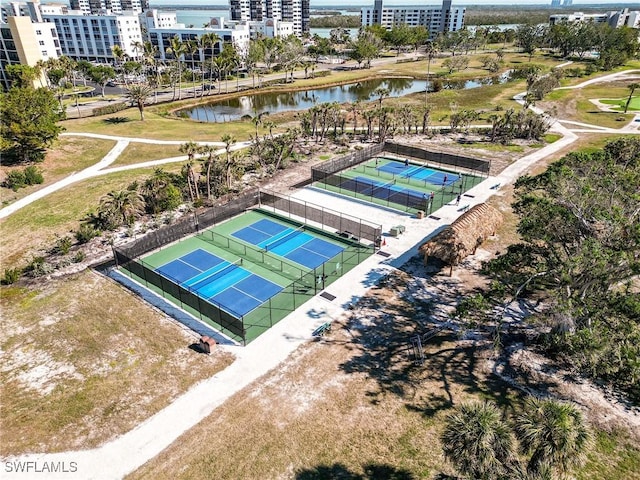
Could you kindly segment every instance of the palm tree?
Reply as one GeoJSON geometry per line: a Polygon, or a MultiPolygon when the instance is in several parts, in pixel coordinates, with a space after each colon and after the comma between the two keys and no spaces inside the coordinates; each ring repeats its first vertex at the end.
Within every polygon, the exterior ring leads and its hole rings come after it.
{"type": "Polygon", "coordinates": [[[142,44],[142,60],[149,83],[154,86],[154,95],[155,99],[153,103],[157,103],[157,90],[160,83],[160,76],[156,56],[158,52],[158,47],[154,45],[151,42],[147,41],[142,44]]]}
{"type": "Polygon", "coordinates": [[[110,47],[115,61],[115,65],[117,69],[121,70],[123,78],[123,82],[126,82],[126,78],[124,76],[124,72],[122,72],[122,65],[126,56],[126,54],[121,46],[117,44],[110,47]]]}
{"type": "Polygon", "coordinates": [[[217,148],[212,145],[204,145],[200,147],[198,151],[201,155],[206,156],[204,164],[205,168],[207,195],[207,199],[211,200],[212,196],[211,191],[211,171],[216,159],[216,154],[217,148]]]}
{"type": "MultiPolygon", "coordinates": [[[[186,51],[186,45],[183,43],[178,35],[175,35],[170,42],[170,46],[166,48],[166,53],[172,55],[176,62],[178,73],[178,100],[182,99],[181,98],[181,92],[182,70],[181,59],[183,55],[186,51]]],[[[174,98],[175,96],[175,90],[174,92],[174,98]]]]}
{"type": "Polygon", "coordinates": [[[390,92],[391,91],[387,88],[383,87],[378,87],[372,92],[372,96],[378,96],[378,107],[381,108],[382,106],[383,99],[388,96],[389,96],[390,92]]]}
{"type": "Polygon", "coordinates": [[[141,118],[141,121],[144,121],[144,115],[143,113],[145,104],[148,97],[152,95],[153,89],[148,85],[142,84],[132,85],[126,88],[126,96],[130,101],[136,105],[139,110],[141,118]]]}
{"type": "Polygon", "coordinates": [[[185,53],[189,54],[191,64],[190,68],[192,77],[193,91],[193,97],[196,98],[196,92],[195,69],[195,56],[197,52],[199,56],[200,46],[198,40],[188,40],[184,42],[185,48],[185,53]]]}
{"type": "Polygon", "coordinates": [[[454,464],[455,468],[462,474],[474,479],[486,480],[495,478],[507,474],[514,459],[514,444],[512,435],[508,426],[497,407],[491,402],[464,404],[446,417],[445,429],[441,436],[445,457],[454,464]]]}
{"type": "MultiPolygon", "coordinates": [[[[438,51],[438,45],[434,42],[429,41],[425,46],[425,49],[427,57],[427,81],[431,80],[430,79],[430,66],[433,59],[438,51]]],[[[430,88],[426,87],[425,92],[425,105],[428,100],[428,94],[430,88]]]]}
{"type": "Polygon", "coordinates": [[[143,60],[144,56],[144,50],[145,48],[143,42],[138,41],[134,41],[131,45],[132,49],[135,53],[135,55],[134,59],[137,61],[143,60]]]}
{"type": "Polygon", "coordinates": [[[543,400],[531,397],[527,402],[523,413],[516,418],[516,434],[524,453],[532,455],[527,466],[527,471],[535,475],[549,469],[555,470],[562,474],[566,473],[571,467],[579,465],[584,462],[586,451],[590,444],[590,434],[585,424],[581,413],[575,406],[553,400],[543,400]]]}
{"type": "Polygon", "coordinates": [[[237,141],[234,136],[229,134],[225,134],[221,139],[225,144],[225,149],[226,159],[225,166],[226,180],[226,184],[227,188],[231,188],[231,173],[233,164],[232,159],[231,152],[231,148],[237,141]]]}
{"type": "MultiPolygon", "coordinates": [[[[206,33],[200,36],[198,43],[199,48],[201,51],[201,66],[202,72],[203,86],[201,96],[204,96],[205,89],[204,87],[205,71],[207,70],[206,65],[206,59],[207,50],[211,49],[212,57],[214,46],[222,39],[216,34],[212,32],[210,33],[206,33]]],[[[209,83],[211,83],[211,74],[209,78],[209,83]]],[[[211,90],[209,88],[209,95],[211,90]]]]}
{"type": "Polygon", "coordinates": [[[221,84],[223,72],[225,71],[226,65],[226,60],[221,54],[211,59],[211,65],[213,69],[216,73],[218,84],[217,91],[221,94],[221,84]]]}
{"type": "Polygon", "coordinates": [[[122,224],[128,224],[137,215],[143,211],[144,205],[144,200],[138,191],[134,190],[128,190],[114,191],[116,190],[110,192],[101,199],[100,206],[103,211],[109,211],[119,215],[122,217],[122,224]]]}
{"type": "Polygon", "coordinates": [[[635,90],[640,88],[640,83],[632,83],[627,87],[630,91],[629,96],[626,102],[624,112],[626,114],[628,110],[628,108],[632,99],[633,94],[635,90]]]}

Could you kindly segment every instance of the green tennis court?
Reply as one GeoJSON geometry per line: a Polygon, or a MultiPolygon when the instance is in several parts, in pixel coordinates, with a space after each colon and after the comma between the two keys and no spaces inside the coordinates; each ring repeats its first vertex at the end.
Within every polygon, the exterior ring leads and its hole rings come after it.
{"type": "Polygon", "coordinates": [[[380,156],[326,177],[314,183],[314,186],[343,195],[354,197],[371,203],[405,211],[416,212],[420,210],[430,213],[453,200],[484,180],[484,178],[466,173],[438,168],[431,165],[394,158],[380,156]]]}
{"type": "Polygon", "coordinates": [[[373,248],[265,211],[254,209],[140,258],[127,268],[133,277],[148,288],[230,337],[245,344],[251,341],[371,255],[373,248]]]}

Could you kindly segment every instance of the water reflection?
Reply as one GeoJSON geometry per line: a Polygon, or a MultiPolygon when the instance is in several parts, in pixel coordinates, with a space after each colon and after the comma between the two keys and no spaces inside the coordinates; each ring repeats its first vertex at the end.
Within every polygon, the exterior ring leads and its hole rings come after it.
{"type": "MultiPolygon", "coordinates": [[[[407,95],[413,93],[424,92],[427,87],[431,88],[431,83],[424,80],[416,80],[409,78],[391,78],[362,81],[352,84],[320,88],[311,90],[296,92],[283,92],[265,93],[241,96],[217,102],[204,104],[179,111],[179,115],[200,121],[209,122],[221,122],[238,120],[244,117],[252,117],[263,112],[276,113],[295,110],[306,110],[319,103],[330,102],[345,103],[349,102],[374,100],[379,98],[375,91],[379,88],[386,88],[389,92],[388,96],[395,97],[407,95]]],[[[491,84],[504,83],[509,78],[507,74],[480,80],[454,81],[443,82],[443,87],[449,89],[468,89],[491,84]]]]}

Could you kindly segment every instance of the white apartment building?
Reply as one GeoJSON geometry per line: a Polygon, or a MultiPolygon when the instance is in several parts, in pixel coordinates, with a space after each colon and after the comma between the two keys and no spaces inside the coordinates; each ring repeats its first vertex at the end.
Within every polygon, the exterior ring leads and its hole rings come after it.
{"type": "MultiPolygon", "coordinates": [[[[199,39],[204,34],[213,33],[219,36],[221,40],[213,48],[201,49],[197,52],[197,56],[193,61],[198,62],[219,54],[222,48],[222,43],[232,43],[240,54],[245,53],[248,49],[250,38],[250,29],[247,23],[230,22],[221,17],[212,18],[207,28],[187,27],[183,24],[176,23],[166,26],[157,26],[152,22],[157,18],[159,22],[164,16],[159,13],[154,15],[148,11],[145,15],[147,35],[147,40],[157,47],[159,58],[163,60],[173,58],[171,54],[167,54],[167,50],[171,45],[171,41],[176,35],[182,42],[199,39]]],[[[188,54],[184,56],[190,60],[192,56],[188,54]]]]}
{"type": "Polygon", "coordinates": [[[279,22],[289,22],[293,24],[293,31],[295,35],[300,36],[305,33],[309,33],[309,27],[310,9],[309,11],[310,0],[229,0],[231,20],[241,22],[265,22],[269,20],[273,21],[275,26],[279,22]]]}
{"type": "MultiPolygon", "coordinates": [[[[61,55],[61,50],[58,42],[57,31],[51,24],[41,22],[33,23],[29,16],[11,16],[7,18],[7,23],[0,24],[0,82],[5,89],[10,87],[10,82],[5,70],[8,65],[19,64],[34,66],[40,61],[45,61],[51,58],[56,58],[61,55]]],[[[35,81],[35,86],[45,85],[43,78],[35,81]]]]}
{"type": "Polygon", "coordinates": [[[119,45],[127,56],[135,58],[138,54],[132,46],[143,41],[138,15],[129,14],[117,15],[113,14],[97,15],[84,15],[76,10],[66,14],[51,14],[43,15],[44,20],[55,25],[59,38],[62,54],[77,60],[85,60],[103,63],[110,63],[114,61],[112,50],[113,45],[119,45]]]}
{"type": "Polygon", "coordinates": [[[144,11],[149,8],[148,0],[70,0],[70,6],[72,10],[80,11],[84,14],[88,15],[93,14],[98,14],[104,12],[119,14],[126,12],[142,13],[144,11]]]}
{"type": "Polygon", "coordinates": [[[251,38],[255,38],[259,35],[272,38],[279,37],[286,37],[295,34],[295,24],[292,22],[286,22],[273,19],[268,19],[260,22],[256,21],[250,21],[246,22],[249,26],[251,38]]]}
{"type": "Polygon", "coordinates": [[[382,0],[376,0],[373,7],[366,7],[361,9],[361,20],[362,26],[380,25],[387,29],[391,29],[394,25],[405,24],[409,26],[423,26],[428,29],[431,39],[435,38],[439,33],[454,32],[464,28],[465,7],[451,7],[451,0],[444,0],[441,7],[436,6],[416,7],[411,6],[403,7],[384,7],[382,0]]]}
{"type": "Polygon", "coordinates": [[[626,27],[633,28],[640,28],[640,11],[631,11],[627,8],[619,11],[611,11],[603,13],[587,14],[580,12],[575,12],[571,14],[558,14],[550,15],[548,23],[552,26],[556,24],[563,23],[591,22],[601,24],[607,24],[614,28],[626,27]]]}

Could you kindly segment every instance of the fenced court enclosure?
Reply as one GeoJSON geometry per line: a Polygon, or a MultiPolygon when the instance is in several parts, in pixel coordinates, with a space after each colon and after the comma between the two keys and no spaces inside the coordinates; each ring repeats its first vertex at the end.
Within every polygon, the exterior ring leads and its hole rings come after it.
{"type": "Polygon", "coordinates": [[[324,208],[277,194],[253,191],[221,207],[214,207],[199,214],[190,215],[178,223],[163,228],[125,246],[114,248],[114,257],[121,272],[238,342],[247,344],[375,252],[382,232],[381,226],[324,208]]]}
{"type": "Polygon", "coordinates": [[[315,187],[367,201],[376,204],[408,212],[424,211],[428,214],[460,196],[489,176],[490,162],[461,156],[429,151],[413,147],[386,142],[343,157],[332,160],[312,169],[312,180],[315,187]]]}

